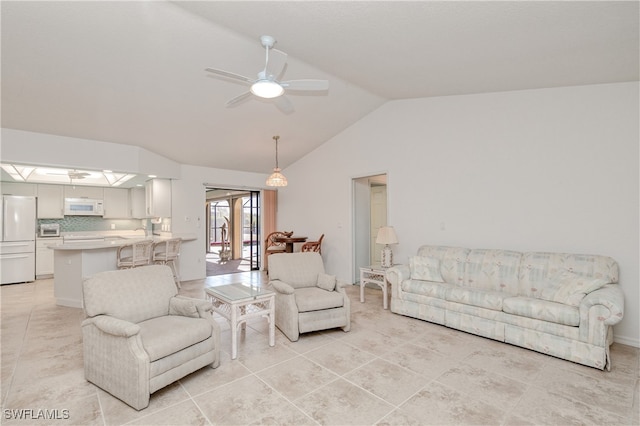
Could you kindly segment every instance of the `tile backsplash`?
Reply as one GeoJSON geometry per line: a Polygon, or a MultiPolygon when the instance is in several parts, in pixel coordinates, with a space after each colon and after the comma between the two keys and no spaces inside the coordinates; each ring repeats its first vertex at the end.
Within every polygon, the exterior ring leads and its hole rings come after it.
{"type": "Polygon", "coordinates": [[[106,231],[112,230],[112,224],[115,225],[115,230],[133,230],[143,228],[151,230],[150,220],[144,219],[105,219],[101,217],[83,216],[66,216],[61,219],[38,219],[38,225],[42,224],[55,223],[60,224],[60,232],[67,232],[106,231]]]}

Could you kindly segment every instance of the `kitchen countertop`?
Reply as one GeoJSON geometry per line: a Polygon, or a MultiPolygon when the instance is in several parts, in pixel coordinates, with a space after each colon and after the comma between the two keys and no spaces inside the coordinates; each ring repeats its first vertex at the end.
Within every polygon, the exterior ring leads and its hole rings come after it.
{"type": "Polygon", "coordinates": [[[63,238],[62,242],[57,241],[47,245],[48,248],[55,250],[89,250],[111,248],[115,248],[138,241],[152,239],[157,242],[173,238],[180,238],[184,241],[190,241],[198,239],[195,234],[181,234],[166,232],[162,232],[152,235],[146,235],[142,229],[141,231],[107,231],[85,232],[64,232],[59,236],[63,238]]]}

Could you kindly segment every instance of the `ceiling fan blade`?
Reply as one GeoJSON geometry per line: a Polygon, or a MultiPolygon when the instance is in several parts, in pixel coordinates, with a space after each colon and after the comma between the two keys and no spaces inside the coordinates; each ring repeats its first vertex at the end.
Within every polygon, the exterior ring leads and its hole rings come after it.
{"type": "Polygon", "coordinates": [[[289,114],[294,112],[294,107],[292,103],[285,95],[273,99],[277,108],[281,110],[284,114],[289,114]]]}
{"type": "Polygon", "coordinates": [[[266,65],[266,77],[278,80],[281,75],[285,69],[285,66],[287,61],[288,55],[280,50],[274,49],[270,49],[269,53],[268,62],[266,65]]]}
{"type": "Polygon", "coordinates": [[[240,95],[233,98],[227,102],[225,106],[228,108],[234,107],[242,103],[251,97],[251,92],[247,92],[243,93],[240,95]]]}
{"type": "Polygon", "coordinates": [[[214,74],[233,79],[245,82],[251,83],[255,80],[253,80],[247,77],[234,73],[218,69],[212,68],[206,68],[205,70],[214,74]]]}
{"type": "Polygon", "coordinates": [[[295,90],[318,91],[323,91],[329,89],[329,82],[326,80],[303,79],[299,80],[284,81],[280,83],[286,90],[295,90]]]}

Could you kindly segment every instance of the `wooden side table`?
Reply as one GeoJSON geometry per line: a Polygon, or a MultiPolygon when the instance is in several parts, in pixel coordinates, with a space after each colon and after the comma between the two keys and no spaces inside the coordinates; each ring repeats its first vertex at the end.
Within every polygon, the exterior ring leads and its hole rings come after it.
{"type": "Polygon", "coordinates": [[[386,272],[388,268],[384,268],[379,264],[372,265],[360,268],[360,301],[364,304],[364,288],[367,282],[381,287],[383,293],[383,309],[388,309],[388,285],[386,277],[386,272]]]}

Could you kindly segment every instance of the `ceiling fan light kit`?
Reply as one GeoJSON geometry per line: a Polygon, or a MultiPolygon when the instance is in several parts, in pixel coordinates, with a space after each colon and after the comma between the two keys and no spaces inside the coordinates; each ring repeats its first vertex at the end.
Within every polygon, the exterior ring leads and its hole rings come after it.
{"type": "Polygon", "coordinates": [[[293,106],[285,95],[285,91],[326,92],[329,86],[328,80],[319,80],[309,79],[282,81],[277,80],[283,75],[286,68],[287,54],[272,47],[277,42],[272,36],[261,36],[261,43],[265,50],[265,68],[258,73],[256,79],[249,78],[239,74],[214,68],[206,68],[205,70],[222,77],[235,80],[250,85],[250,89],[227,102],[225,107],[234,107],[252,95],[265,99],[280,98],[274,103],[282,112],[289,113],[293,112],[293,106]]]}
{"type": "Polygon", "coordinates": [[[288,183],[286,178],[281,172],[280,174],[281,170],[278,166],[278,144],[279,136],[272,136],[276,143],[276,165],[274,169],[272,174],[267,178],[266,183],[267,186],[276,187],[285,187],[288,183]]]}
{"type": "Polygon", "coordinates": [[[275,98],[282,95],[284,92],[284,88],[276,82],[264,79],[253,83],[250,89],[251,93],[259,97],[268,99],[275,98]]]}

